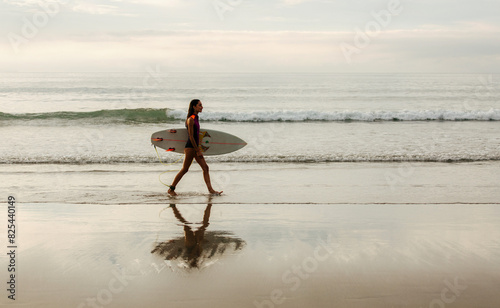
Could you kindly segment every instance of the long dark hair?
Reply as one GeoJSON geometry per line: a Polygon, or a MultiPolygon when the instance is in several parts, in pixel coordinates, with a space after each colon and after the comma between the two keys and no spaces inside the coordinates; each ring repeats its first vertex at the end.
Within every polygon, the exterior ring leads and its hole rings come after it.
{"type": "Polygon", "coordinates": [[[190,103],[189,107],[188,112],[187,118],[192,117],[190,116],[194,114],[194,107],[201,101],[198,99],[193,99],[190,103]]]}

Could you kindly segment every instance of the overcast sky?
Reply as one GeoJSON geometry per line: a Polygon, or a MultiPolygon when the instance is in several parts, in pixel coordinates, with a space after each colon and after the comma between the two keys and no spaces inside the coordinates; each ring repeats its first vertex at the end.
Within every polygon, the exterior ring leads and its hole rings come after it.
{"type": "Polygon", "coordinates": [[[270,0],[77,0],[42,1],[36,0],[0,0],[0,71],[143,71],[144,67],[154,65],[162,67],[162,71],[301,72],[403,72],[500,73],[500,1],[494,0],[270,0]]]}

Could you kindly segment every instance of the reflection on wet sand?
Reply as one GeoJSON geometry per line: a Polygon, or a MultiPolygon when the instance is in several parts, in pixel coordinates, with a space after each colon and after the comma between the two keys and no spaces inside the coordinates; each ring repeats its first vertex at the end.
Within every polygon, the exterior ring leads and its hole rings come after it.
{"type": "Polygon", "coordinates": [[[206,231],[209,225],[209,221],[212,205],[210,202],[204,211],[203,220],[200,227],[195,230],[191,227],[193,223],[187,221],[182,215],[176,204],[172,204],[168,207],[172,209],[174,215],[182,224],[184,231],[184,237],[180,237],[167,241],[158,243],[151,252],[160,256],[169,261],[177,261],[179,266],[191,269],[194,268],[203,268],[218,261],[224,255],[228,255],[236,252],[240,250],[245,246],[246,242],[239,238],[234,236],[233,233],[225,231],[206,231]]]}

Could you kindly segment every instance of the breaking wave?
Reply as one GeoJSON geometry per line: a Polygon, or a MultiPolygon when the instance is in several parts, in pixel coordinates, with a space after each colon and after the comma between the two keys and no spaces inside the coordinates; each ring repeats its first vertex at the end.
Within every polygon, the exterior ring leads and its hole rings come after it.
{"type": "MultiPolygon", "coordinates": [[[[354,121],[365,122],[388,121],[500,121],[500,109],[491,109],[486,111],[478,110],[467,110],[463,111],[445,110],[363,111],[332,111],[294,110],[258,111],[246,112],[203,112],[199,117],[204,121],[239,122],[305,122],[312,121],[335,122],[349,122],[354,121]]],[[[19,121],[44,121],[48,120],[62,122],[78,121],[93,124],[111,124],[162,123],[183,121],[186,117],[186,112],[182,110],[160,109],[142,108],[138,109],[127,109],[103,110],[84,112],[74,112],[68,111],[41,113],[26,113],[20,114],[0,113],[0,122],[19,121]]]]}
{"type": "MultiPolygon", "coordinates": [[[[169,120],[165,109],[159,109],[141,108],[139,109],[126,109],[104,110],[84,112],[62,111],[58,112],[36,113],[26,113],[20,114],[0,113],[0,121],[25,121],[48,120],[64,122],[69,121],[75,121],[88,122],[97,124],[102,123],[106,124],[111,123],[163,123],[169,120]]],[[[170,120],[175,120],[173,117],[170,120]]]]}
{"type": "MultiPolygon", "coordinates": [[[[256,111],[243,113],[225,112],[209,112],[201,114],[200,118],[205,121],[249,122],[274,122],[278,121],[285,122],[299,122],[316,121],[335,122],[358,121],[363,122],[386,121],[500,121],[500,109],[491,109],[487,111],[462,111],[440,110],[406,111],[336,111],[326,112],[307,110],[297,111],[293,110],[275,111],[256,111]]],[[[184,119],[186,116],[186,112],[176,111],[169,111],[168,115],[178,119],[184,119]]]]}

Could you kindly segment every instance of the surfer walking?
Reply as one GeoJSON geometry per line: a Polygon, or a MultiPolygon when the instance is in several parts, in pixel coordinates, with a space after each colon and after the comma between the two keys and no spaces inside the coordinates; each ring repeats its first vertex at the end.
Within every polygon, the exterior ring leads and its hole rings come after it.
{"type": "Polygon", "coordinates": [[[200,127],[199,122],[198,114],[202,112],[203,108],[202,102],[198,99],[193,99],[190,103],[186,122],[186,126],[188,130],[188,135],[189,137],[185,146],[184,153],[185,155],[182,169],[179,172],[174,179],[173,183],[169,186],[168,194],[172,196],[176,196],[175,188],[184,175],[188,172],[194,158],[202,169],[205,182],[210,193],[214,195],[220,195],[223,191],[215,191],[212,187],[209,172],[209,168],[204,158],[200,147],[199,136],[200,127]]]}

